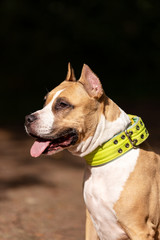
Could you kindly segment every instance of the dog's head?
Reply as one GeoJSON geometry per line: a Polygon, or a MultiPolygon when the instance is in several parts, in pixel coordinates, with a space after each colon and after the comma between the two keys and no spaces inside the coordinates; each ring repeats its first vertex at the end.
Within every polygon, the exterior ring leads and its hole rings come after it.
{"type": "Polygon", "coordinates": [[[91,136],[93,136],[103,110],[104,98],[104,92],[101,84],[98,78],[91,70],[87,65],[83,66],[80,79],[77,82],[75,78],[74,72],[70,64],[68,64],[68,72],[65,80],[57,87],[47,94],[44,107],[40,110],[26,116],[25,121],[25,126],[27,133],[36,139],[36,140],[31,149],[31,155],[35,157],[39,157],[42,153],[49,154],[53,154],[65,148],[72,148],[80,144],[85,141],[91,136]]]}

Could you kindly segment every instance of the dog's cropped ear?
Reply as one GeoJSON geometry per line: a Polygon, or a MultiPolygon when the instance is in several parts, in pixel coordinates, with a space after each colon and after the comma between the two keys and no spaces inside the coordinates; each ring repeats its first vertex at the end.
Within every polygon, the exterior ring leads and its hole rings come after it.
{"type": "Polygon", "coordinates": [[[89,95],[90,97],[99,98],[101,97],[103,93],[103,89],[100,81],[96,74],[85,64],[84,64],[82,69],[81,76],[79,80],[83,85],[85,89],[89,95]]]}
{"type": "Polygon", "coordinates": [[[74,71],[69,61],[68,66],[68,70],[67,75],[65,80],[68,81],[76,81],[76,77],[75,76],[74,71]]]}

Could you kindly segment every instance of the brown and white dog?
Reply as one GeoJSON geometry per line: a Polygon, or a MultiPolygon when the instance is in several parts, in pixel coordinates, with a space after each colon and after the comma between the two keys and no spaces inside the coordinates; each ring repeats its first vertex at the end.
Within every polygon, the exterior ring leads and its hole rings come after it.
{"type": "MultiPolygon", "coordinates": [[[[96,167],[92,167],[86,164],[84,179],[84,199],[87,207],[86,240],[94,240],[98,239],[103,240],[156,240],[160,239],[159,225],[160,221],[160,158],[151,149],[147,142],[143,142],[138,149],[132,149],[125,154],[115,160],[101,166],[96,167]]],[[[88,154],[118,133],[125,130],[130,122],[128,115],[122,110],[110,99],[105,94],[99,79],[91,70],[87,65],[84,64],[80,78],[77,82],[72,68],[69,63],[66,80],[64,81],[47,95],[45,105],[42,109],[26,116],[25,123],[26,130],[28,134],[36,138],[36,140],[31,149],[31,155],[38,158],[42,153],[50,155],[67,148],[72,153],[82,157],[88,154]]]]}

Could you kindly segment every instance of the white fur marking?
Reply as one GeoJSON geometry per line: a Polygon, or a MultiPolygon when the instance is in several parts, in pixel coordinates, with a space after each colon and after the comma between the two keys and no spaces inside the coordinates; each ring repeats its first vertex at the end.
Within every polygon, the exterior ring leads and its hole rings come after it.
{"type": "Polygon", "coordinates": [[[84,198],[86,205],[88,209],[91,214],[95,227],[100,238],[100,240],[114,240],[121,239],[125,234],[123,230],[122,230],[117,222],[116,214],[113,208],[115,203],[117,202],[119,198],[125,184],[130,174],[134,170],[139,154],[139,149],[133,149],[128,152],[122,156],[111,162],[105,165],[97,167],[93,167],[87,166],[84,181],[85,181],[84,186],[84,198]]]}
{"type": "Polygon", "coordinates": [[[51,132],[54,122],[54,115],[52,110],[52,106],[54,102],[56,99],[64,89],[57,91],[55,95],[54,95],[52,100],[42,109],[37,111],[38,112],[35,112],[38,116],[39,119],[37,124],[36,127],[37,134],[41,137],[41,136],[49,134],[51,132]]]}

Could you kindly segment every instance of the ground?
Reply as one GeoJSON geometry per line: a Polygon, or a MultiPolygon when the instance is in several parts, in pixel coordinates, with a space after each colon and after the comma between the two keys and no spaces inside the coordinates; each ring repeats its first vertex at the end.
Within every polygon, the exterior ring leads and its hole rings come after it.
{"type": "Polygon", "coordinates": [[[0,129],[0,215],[0,240],[76,240],[84,240],[85,211],[82,193],[83,168],[84,166],[82,159],[76,159],[66,151],[58,154],[52,157],[45,157],[43,156],[37,159],[30,157],[29,150],[34,140],[30,138],[18,128],[13,131],[10,129],[0,129]]]}
{"type": "MultiPolygon", "coordinates": [[[[84,163],[82,159],[74,157],[66,151],[50,157],[43,156],[39,158],[35,159],[30,156],[29,151],[34,139],[28,137],[25,133],[22,125],[21,127],[6,127],[0,128],[0,240],[84,240],[85,216],[85,210],[82,193],[82,187],[84,163]]],[[[159,105],[157,101],[157,106],[154,104],[146,104],[142,106],[136,105],[136,109],[129,104],[129,108],[132,108],[132,113],[139,112],[143,109],[143,119],[147,126],[150,133],[150,143],[155,146],[156,151],[160,152],[160,129],[158,113],[159,105]]]]}

